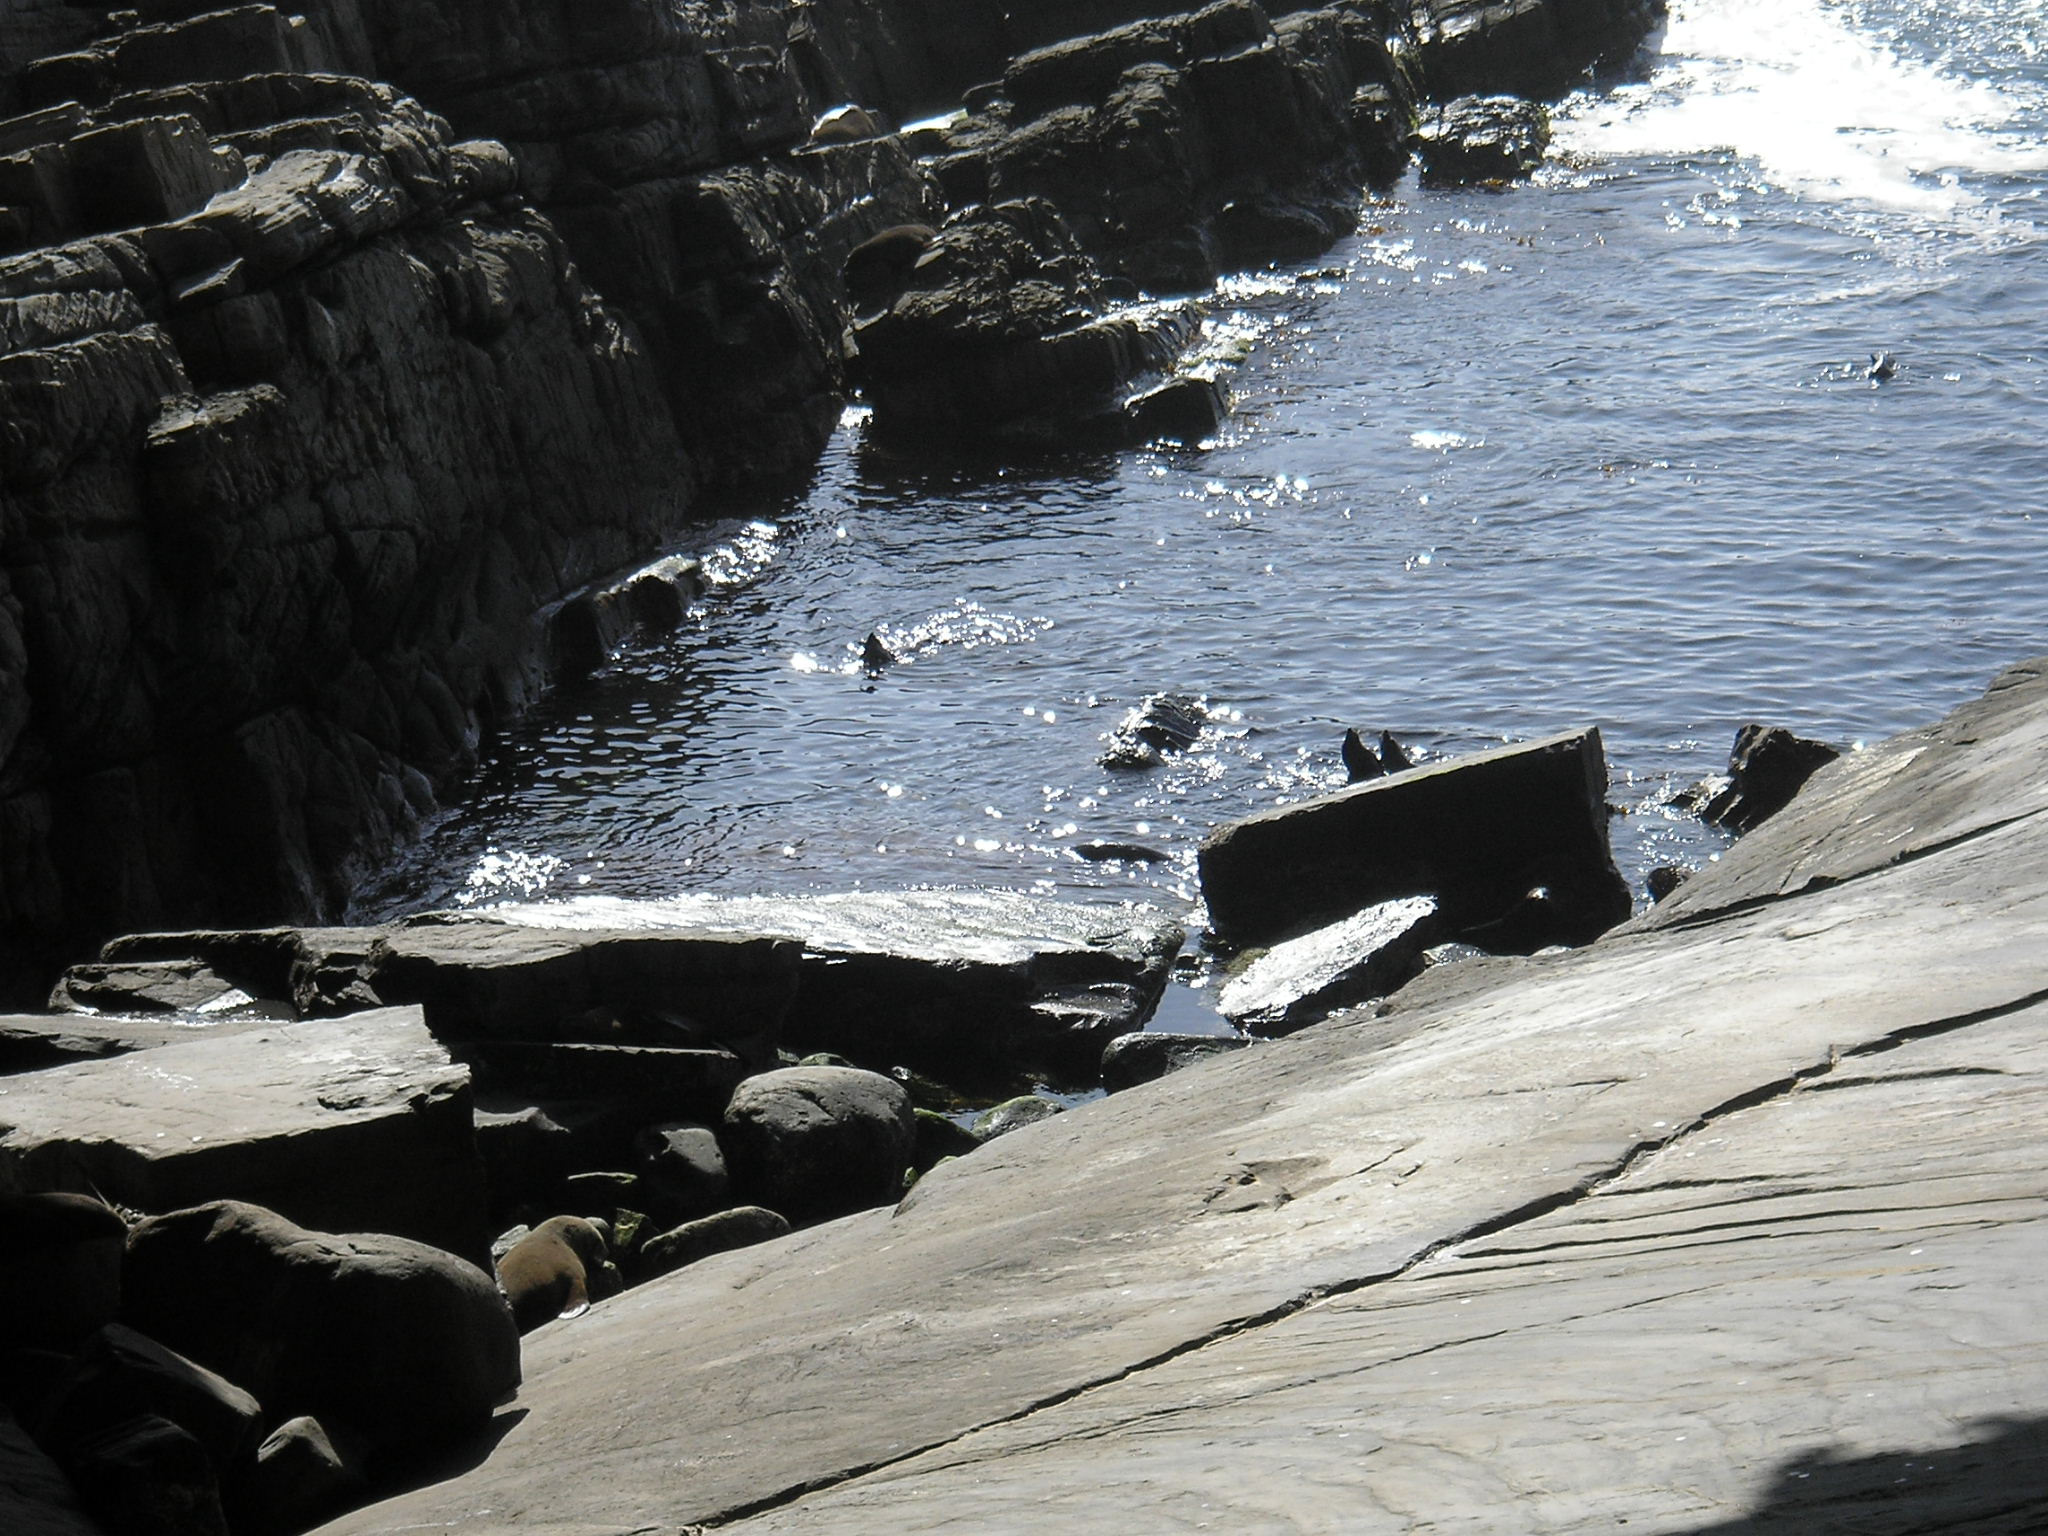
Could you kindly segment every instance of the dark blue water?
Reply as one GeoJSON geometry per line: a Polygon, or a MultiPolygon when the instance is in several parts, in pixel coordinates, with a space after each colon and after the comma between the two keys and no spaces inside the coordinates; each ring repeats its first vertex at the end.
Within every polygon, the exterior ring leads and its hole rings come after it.
{"type": "Polygon", "coordinates": [[[1343,728],[1388,729],[1430,754],[1453,754],[1594,720],[1608,741],[1624,872],[1712,858],[1720,840],[1661,804],[1671,789],[1718,769],[1744,720],[1776,721],[1847,744],[1935,719],[2010,661],[2048,649],[2048,261],[2048,2],[1681,0],[1648,80],[1563,114],[1557,154],[1535,184],[1503,193],[1398,193],[1361,207],[1360,232],[1316,267],[1224,283],[1211,343],[1241,360],[1229,433],[1205,452],[1140,452],[1022,469],[905,461],[872,447],[852,410],[805,494],[711,540],[725,580],[684,632],[549,700],[490,760],[470,797],[363,899],[363,915],[516,897],[975,884],[1192,903],[1194,847],[1217,822],[1337,784],[1343,728]],[[1205,695],[1218,716],[1196,751],[1144,775],[1097,768],[1103,738],[1132,703],[1161,688],[1205,695]],[[1089,864],[1071,850],[1093,838],[1149,843],[1174,857],[1152,866],[1089,864]],[[853,663],[871,629],[906,657],[872,681],[853,663]],[[1878,350],[1899,357],[1897,378],[1864,376],[1878,350]]]}

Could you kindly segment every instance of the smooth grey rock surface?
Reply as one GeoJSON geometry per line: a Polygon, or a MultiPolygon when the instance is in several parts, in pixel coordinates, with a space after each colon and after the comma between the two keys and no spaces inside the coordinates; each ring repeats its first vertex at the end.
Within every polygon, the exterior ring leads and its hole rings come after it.
{"type": "Polygon", "coordinates": [[[390,1009],[334,1020],[287,1025],[0,1079],[0,1192],[66,1190],[98,1194],[155,1213],[222,1197],[246,1199],[322,1227],[384,1230],[475,1255],[484,1249],[482,1168],[474,1147],[468,1075],[427,1032],[417,1009],[390,1009]]]}
{"type": "Polygon", "coordinates": [[[1797,802],[1683,891],[1694,920],[1640,923],[1577,953],[1440,968],[1375,1013],[1354,1013],[1070,1112],[929,1173],[902,1204],[712,1260],[634,1291],[529,1353],[523,1417],[479,1469],[337,1521],[335,1532],[630,1529],[710,1520],[737,1531],[941,1530],[967,1512],[981,1529],[1163,1529],[1585,1531],[1829,1530],[2033,1529],[2048,1515],[2048,1331],[2034,1302],[2048,1250],[2048,812],[2041,771],[2048,707],[2038,666],[1941,730],[1824,771],[1797,802]],[[1781,898],[1713,904],[1765,877],[1789,883],[1817,835],[1837,882],[1781,898]],[[1930,841],[1901,861],[1898,828],[1868,814],[1886,798],[1928,804],[1930,841]]]}

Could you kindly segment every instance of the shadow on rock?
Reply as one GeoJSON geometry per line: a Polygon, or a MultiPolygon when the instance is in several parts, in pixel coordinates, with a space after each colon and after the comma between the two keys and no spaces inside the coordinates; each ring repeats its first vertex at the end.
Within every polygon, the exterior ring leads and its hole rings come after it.
{"type": "Polygon", "coordinates": [[[381,1464],[374,1499],[383,1501],[454,1479],[486,1463],[505,1437],[528,1416],[529,1408],[514,1406],[498,1411],[488,1422],[451,1441],[443,1442],[431,1451],[401,1459],[391,1456],[381,1464]]]}
{"type": "Polygon", "coordinates": [[[1845,1458],[1828,1449],[1810,1450],[1783,1463],[1757,1507],[1745,1516],[1670,1536],[1759,1536],[1794,1532],[1815,1536],[1854,1532],[1858,1536],[1905,1536],[1909,1533],[2016,1533],[2048,1530],[2048,1417],[1979,1420],[1979,1437],[1957,1446],[1845,1458]]]}

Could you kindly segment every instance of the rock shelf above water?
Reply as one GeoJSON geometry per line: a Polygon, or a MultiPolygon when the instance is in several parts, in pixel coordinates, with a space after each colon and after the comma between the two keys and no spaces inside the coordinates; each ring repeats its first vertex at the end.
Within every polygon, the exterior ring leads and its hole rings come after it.
{"type": "Polygon", "coordinates": [[[1479,961],[1429,974],[1392,1004],[1213,1060],[1028,1128],[926,1176],[904,1203],[707,1261],[529,1336],[520,1416],[480,1467],[333,1523],[337,1536],[419,1529],[588,1531],[706,1523],[757,1532],[941,1529],[967,1509],[982,1528],[1127,1529],[1135,1518],[1268,1529],[1704,1530],[2029,1528],[2048,1515],[2048,1342],[2031,1295],[2048,1250],[2041,1113],[2048,1066],[2047,663],[2030,663],[1946,722],[1821,769],[1794,804],[1659,910],[1570,955],[1479,961]]]}

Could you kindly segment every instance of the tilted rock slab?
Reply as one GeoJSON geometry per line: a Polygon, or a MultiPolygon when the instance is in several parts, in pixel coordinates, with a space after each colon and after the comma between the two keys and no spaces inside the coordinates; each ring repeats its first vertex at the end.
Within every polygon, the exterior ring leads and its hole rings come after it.
{"type": "Polygon", "coordinates": [[[1606,762],[1596,727],[1417,767],[1300,803],[1275,807],[1215,830],[1198,853],[1202,886],[1213,930],[1231,944],[1272,943],[1351,916],[1383,900],[1435,895],[1444,931],[1493,948],[1532,949],[1546,944],[1585,942],[1629,915],[1631,898],[1612,861],[1607,835],[1606,762]],[[1484,924],[1506,942],[1489,943],[1474,932],[1484,924]],[[1524,899],[1539,888],[1548,893],[1541,903],[1524,899]]]}
{"type": "Polygon", "coordinates": [[[284,1025],[0,1079],[0,1191],[71,1190],[159,1213],[226,1196],[263,1205],[327,1230],[386,1230],[468,1255],[484,1252],[482,1168],[475,1151],[468,1075],[427,1032],[418,1009],[391,1009],[330,1021],[284,1025]]]}
{"type": "Polygon", "coordinates": [[[1351,1014],[1056,1117],[929,1173],[902,1205],[703,1262],[527,1339],[525,1414],[480,1468],[335,1522],[335,1533],[625,1530],[713,1521],[736,1531],[935,1530],[968,1516],[979,1529],[1195,1528],[1488,1531],[1737,1531],[1766,1509],[1800,1529],[1861,1529],[2026,1528],[2048,1512],[2048,1339],[2034,1295],[2048,1250],[2048,947],[2048,796],[2041,771],[2048,667],[2005,680],[1987,704],[1886,754],[1877,789],[1838,763],[1737,852],[1790,867],[1823,835],[1828,884],[1712,907],[1717,871],[1688,886],[1694,919],[1635,926],[1571,955],[1473,962],[1431,973],[1376,1015],[1351,1014]],[[1934,824],[1926,841],[1861,817],[1918,790],[1934,824]]]}

